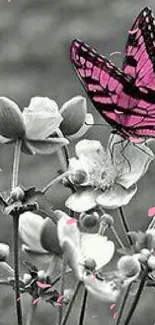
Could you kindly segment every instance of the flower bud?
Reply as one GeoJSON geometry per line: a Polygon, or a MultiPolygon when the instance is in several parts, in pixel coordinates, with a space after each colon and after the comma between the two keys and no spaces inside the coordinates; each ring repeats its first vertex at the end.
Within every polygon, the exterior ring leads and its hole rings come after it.
{"type": "Polygon", "coordinates": [[[7,261],[5,260],[9,257],[10,251],[10,249],[8,245],[4,243],[0,243],[0,261],[7,261]]]}
{"type": "Polygon", "coordinates": [[[142,248],[140,252],[141,254],[142,255],[146,258],[146,260],[150,257],[151,253],[148,249],[144,248],[143,249],[142,248]]]}
{"type": "Polygon", "coordinates": [[[13,200],[16,201],[20,201],[18,200],[22,201],[24,197],[24,191],[21,189],[23,188],[17,187],[12,190],[10,195],[13,200]]]}
{"type": "Polygon", "coordinates": [[[148,266],[153,270],[155,270],[155,256],[151,255],[148,259],[148,266]]]}
{"type": "Polygon", "coordinates": [[[75,134],[81,128],[85,121],[86,114],[87,108],[86,104],[86,100],[84,97],[80,96],[76,96],[74,97],[68,101],[61,107],[60,112],[64,119],[63,120],[60,126],[61,130],[65,136],[69,136],[75,134]]]}
{"type": "Polygon", "coordinates": [[[123,276],[128,277],[133,277],[140,273],[141,267],[139,261],[133,256],[127,256],[127,255],[120,258],[117,264],[117,268],[118,270],[123,276]]]}
{"type": "Polygon", "coordinates": [[[102,221],[109,227],[110,227],[114,225],[114,218],[110,215],[106,213],[101,217],[101,223],[102,221]]]}
{"type": "Polygon", "coordinates": [[[16,103],[9,99],[5,97],[0,97],[0,135],[1,135],[9,139],[12,139],[21,138],[24,136],[25,132],[25,127],[23,118],[22,113],[16,103]]]}
{"type": "Polygon", "coordinates": [[[91,214],[81,213],[79,219],[80,222],[79,223],[80,230],[84,232],[94,233],[98,232],[100,226],[100,222],[98,213],[94,212],[91,214]]]}
{"type": "Polygon", "coordinates": [[[23,281],[25,284],[26,285],[30,283],[32,279],[32,277],[29,273],[25,273],[23,276],[23,281]]]}
{"type": "Polygon", "coordinates": [[[73,173],[71,173],[69,179],[70,177],[71,182],[76,185],[80,185],[85,184],[88,180],[88,176],[86,172],[84,171],[86,170],[84,170],[80,169],[82,170],[77,170],[73,173]]]}
{"type": "Polygon", "coordinates": [[[71,300],[73,296],[74,291],[71,289],[66,289],[65,288],[64,293],[63,303],[67,305],[67,303],[68,305],[71,300]]]}
{"type": "Polygon", "coordinates": [[[94,259],[90,258],[88,258],[84,261],[84,265],[87,270],[94,271],[96,267],[96,263],[94,259]]]}
{"type": "Polygon", "coordinates": [[[38,273],[38,280],[42,282],[46,281],[47,276],[45,271],[43,270],[39,270],[38,273]]]}
{"type": "Polygon", "coordinates": [[[152,247],[149,247],[154,249],[155,247],[155,229],[150,229],[146,231],[147,236],[150,236],[150,243],[151,241],[150,246],[152,247]]]}

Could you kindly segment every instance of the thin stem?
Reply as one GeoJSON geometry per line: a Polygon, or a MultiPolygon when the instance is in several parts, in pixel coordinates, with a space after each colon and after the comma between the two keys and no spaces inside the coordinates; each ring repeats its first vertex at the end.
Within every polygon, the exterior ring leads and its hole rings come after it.
{"type": "Polygon", "coordinates": [[[128,286],[127,288],[121,304],[120,307],[120,311],[119,309],[118,316],[116,321],[116,325],[119,325],[124,311],[125,307],[129,294],[132,284],[132,281],[128,286]]]}
{"type": "MultiPolygon", "coordinates": [[[[60,295],[61,297],[64,293],[65,276],[66,267],[67,265],[67,261],[65,255],[66,254],[64,254],[62,262],[62,273],[60,281],[60,295]]],[[[64,305],[60,306],[58,312],[59,310],[58,317],[58,324],[60,325],[62,320],[63,312],[63,306],[64,305]]]]}
{"type": "MultiPolygon", "coordinates": [[[[59,274],[52,282],[51,285],[53,286],[61,279],[62,275],[63,274],[59,274]]],[[[72,270],[68,270],[64,273],[67,274],[68,274],[72,272],[72,270]]]]}
{"type": "Polygon", "coordinates": [[[46,185],[43,189],[42,192],[44,195],[49,189],[49,188],[58,183],[65,177],[68,176],[69,172],[67,172],[69,171],[65,172],[59,176],[57,177],[46,185]]]}
{"type": "Polygon", "coordinates": [[[149,269],[147,265],[142,274],[142,275],[140,283],[135,297],[132,303],[131,307],[124,323],[124,325],[128,325],[136,308],[142,293],[148,273],[149,269]]]}
{"type": "MultiPolygon", "coordinates": [[[[20,296],[19,274],[19,265],[18,246],[18,234],[19,216],[17,215],[13,215],[13,234],[14,250],[13,255],[14,253],[14,266],[15,286],[15,291],[16,303],[16,307],[17,315],[18,325],[22,325],[22,315],[20,299],[18,301],[18,299],[20,296]]],[[[11,189],[13,190],[13,189],[17,187],[18,183],[19,166],[20,158],[21,140],[17,140],[15,144],[14,159],[13,164],[12,183],[11,189]]]]}
{"type": "Polygon", "coordinates": [[[84,324],[84,320],[85,316],[86,308],[87,303],[88,293],[87,289],[84,289],[84,293],[81,307],[81,311],[79,321],[79,325],[83,325],[84,324]]]}
{"type": "Polygon", "coordinates": [[[119,208],[118,209],[118,210],[121,221],[124,231],[125,234],[128,242],[130,246],[131,245],[132,246],[133,242],[132,244],[132,239],[130,237],[128,233],[130,232],[130,230],[127,220],[125,216],[125,213],[122,207],[121,207],[119,208]]]}
{"type": "Polygon", "coordinates": [[[32,325],[33,323],[34,317],[36,312],[37,306],[37,304],[33,304],[34,298],[32,298],[31,305],[30,304],[30,309],[29,313],[27,317],[26,324],[24,325],[32,325]]]}
{"type": "Polygon", "coordinates": [[[79,290],[81,286],[82,282],[78,282],[77,286],[76,287],[73,295],[71,300],[69,304],[62,320],[61,325],[65,325],[67,321],[71,310],[76,297],[79,290]]]}
{"type": "Polygon", "coordinates": [[[125,250],[126,249],[119,236],[118,233],[117,233],[115,228],[113,227],[115,226],[111,226],[110,228],[114,235],[118,243],[123,250],[125,250]]]}

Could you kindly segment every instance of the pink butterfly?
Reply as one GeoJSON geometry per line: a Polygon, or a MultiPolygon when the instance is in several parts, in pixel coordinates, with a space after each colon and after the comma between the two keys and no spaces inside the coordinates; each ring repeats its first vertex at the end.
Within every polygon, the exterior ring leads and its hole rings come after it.
{"type": "Polygon", "coordinates": [[[155,137],[155,22],[151,9],[146,6],[140,13],[136,19],[130,31],[125,50],[124,59],[122,70],[118,68],[111,62],[84,43],[78,40],[73,40],[71,47],[70,56],[76,71],[83,85],[95,107],[101,115],[112,127],[112,133],[116,133],[120,135],[125,139],[142,138],[150,138],[155,137]]]}

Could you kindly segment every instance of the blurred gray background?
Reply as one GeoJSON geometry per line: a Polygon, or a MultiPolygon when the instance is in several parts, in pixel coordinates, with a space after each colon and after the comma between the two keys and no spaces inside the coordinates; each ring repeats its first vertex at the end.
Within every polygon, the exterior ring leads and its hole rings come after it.
{"type": "MultiPolygon", "coordinates": [[[[63,102],[76,95],[81,94],[85,95],[79,81],[76,77],[69,60],[69,46],[73,38],[79,37],[108,57],[111,52],[122,51],[126,41],[128,32],[135,17],[144,6],[150,5],[155,13],[155,1],[131,0],[67,0],[63,1],[57,0],[13,0],[9,2],[1,0],[0,5],[0,96],[7,96],[17,102],[22,109],[27,106],[31,97],[37,95],[50,97],[56,100],[60,106],[63,102]]],[[[155,176],[154,171],[155,163],[153,162],[147,174],[139,183],[139,191],[126,209],[127,216],[131,229],[139,229],[144,230],[148,224],[147,209],[155,205],[154,194],[155,176]]],[[[20,175],[20,183],[25,186],[33,185],[44,186],[48,181],[56,176],[57,168],[57,156],[39,156],[33,157],[22,155],[20,175]]],[[[117,311],[118,305],[113,312],[108,303],[103,304],[90,297],[85,325],[114,325],[113,313],[117,311]],[[92,318],[94,314],[99,316],[92,318]]],[[[145,291],[131,325],[152,325],[155,320],[154,298],[155,292],[151,289],[145,291]]],[[[13,291],[0,287],[0,325],[15,325],[13,291]]],[[[10,187],[13,151],[13,147],[0,145],[0,167],[2,171],[0,175],[0,190],[5,191],[10,187]]],[[[50,306],[40,303],[34,325],[55,325],[55,313],[50,306]]],[[[62,208],[64,200],[68,192],[58,186],[48,192],[48,199],[54,208],[62,208]]],[[[11,243],[11,219],[0,214],[0,241],[11,243]]],[[[90,139],[100,139],[105,145],[110,132],[107,128],[94,126],[86,136],[90,139]]],[[[79,314],[80,295],[70,319],[69,324],[75,325],[79,314]]],[[[96,123],[101,123],[100,118],[88,101],[88,110],[93,112],[96,123]]],[[[121,55],[111,57],[116,64],[121,65],[121,55]]],[[[119,232],[119,224],[116,219],[116,225],[119,232]]],[[[155,145],[151,144],[152,148],[155,153],[155,145]]],[[[25,301],[30,299],[25,297],[25,301]]]]}

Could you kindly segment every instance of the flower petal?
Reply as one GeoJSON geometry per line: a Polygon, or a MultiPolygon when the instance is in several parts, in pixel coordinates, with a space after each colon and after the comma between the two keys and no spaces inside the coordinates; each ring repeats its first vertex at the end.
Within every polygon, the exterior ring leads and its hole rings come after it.
{"type": "Polygon", "coordinates": [[[82,252],[86,258],[91,258],[95,260],[96,264],[96,268],[97,270],[109,263],[109,262],[112,258],[115,250],[115,246],[113,242],[108,240],[107,241],[107,237],[99,235],[100,234],[89,234],[83,233],[81,237],[81,248],[82,252]]]}
{"type": "Polygon", "coordinates": [[[128,188],[137,182],[146,172],[149,166],[149,165],[154,158],[154,156],[150,148],[147,147],[144,143],[140,144],[134,144],[130,142],[129,143],[123,140],[123,142],[121,141],[121,137],[117,135],[116,135],[112,137],[112,141],[110,137],[109,143],[107,149],[110,150],[114,149],[113,157],[112,157],[117,168],[119,173],[117,180],[118,183],[126,188],[128,188]]]}
{"type": "Polygon", "coordinates": [[[87,275],[86,277],[85,275],[84,281],[86,289],[97,299],[101,301],[114,302],[115,302],[120,293],[120,289],[119,286],[117,287],[114,281],[114,280],[105,279],[102,281],[96,278],[93,282],[92,279],[92,275],[87,275]]]}
{"type": "Polygon", "coordinates": [[[63,106],[61,107],[60,112],[63,117],[63,120],[61,124],[61,129],[64,135],[67,136],[75,135],[81,128],[83,125],[84,124],[87,110],[86,98],[82,96],[76,96],[65,102],[63,106]]]}
{"type": "Polygon", "coordinates": [[[110,209],[115,209],[122,206],[127,205],[135,194],[137,190],[137,186],[135,185],[134,185],[127,190],[121,186],[117,184],[116,183],[115,187],[105,191],[105,192],[96,199],[96,202],[105,208],[110,209]]]}
{"type": "Polygon", "coordinates": [[[75,140],[81,137],[90,129],[91,125],[95,124],[94,123],[94,119],[92,114],[88,113],[89,114],[86,114],[85,122],[79,130],[75,134],[68,136],[68,139],[71,140],[75,140]]]}
{"type": "Polygon", "coordinates": [[[91,188],[87,188],[86,190],[77,190],[77,192],[73,194],[67,199],[65,203],[66,207],[74,211],[79,212],[87,211],[95,207],[96,205],[96,200],[101,193],[103,193],[99,190],[95,190],[91,188]]]}
{"type": "Polygon", "coordinates": [[[26,127],[26,135],[28,139],[35,140],[41,140],[45,139],[55,132],[55,131],[59,126],[63,119],[61,115],[58,110],[58,107],[55,101],[47,97],[33,97],[30,102],[30,104],[28,107],[24,108],[23,114],[24,120],[26,127]]]}
{"type": "Polygon", "coordinates": [[[57,232],[57,226],[51,219],[47,217],[44,221],[41,230],[41,234],[40,238],[42,246],[44,249],[52,253],[57,253],[55,254],[61,255],[62,253],[62,251],[60,247],[57,232]]]}
{"type": "Polygon", "coordinates": [[[26,245],[29,249],[30,251],[34,252],[43,253],[47,253],[47,251],[41,247],[40,236],[42,227],[44,220],[42,217],[31,212],[26,212],[20,215],[19,224],[19,233],[21,238],[26,245]]]}
{"type": "Polygon", "coordinates": [[[25,153],[30,154],[43,154],[47,155],[48,154],[52,154],[56,151],[61,147],[68,144],[69,143],[67,139],[63,138],[49,138],[45,140],[31,140],[25,141],[25,145],[22,149],[25,153]],[[26,145],[27,143],[28,147],[26,145]]]}

